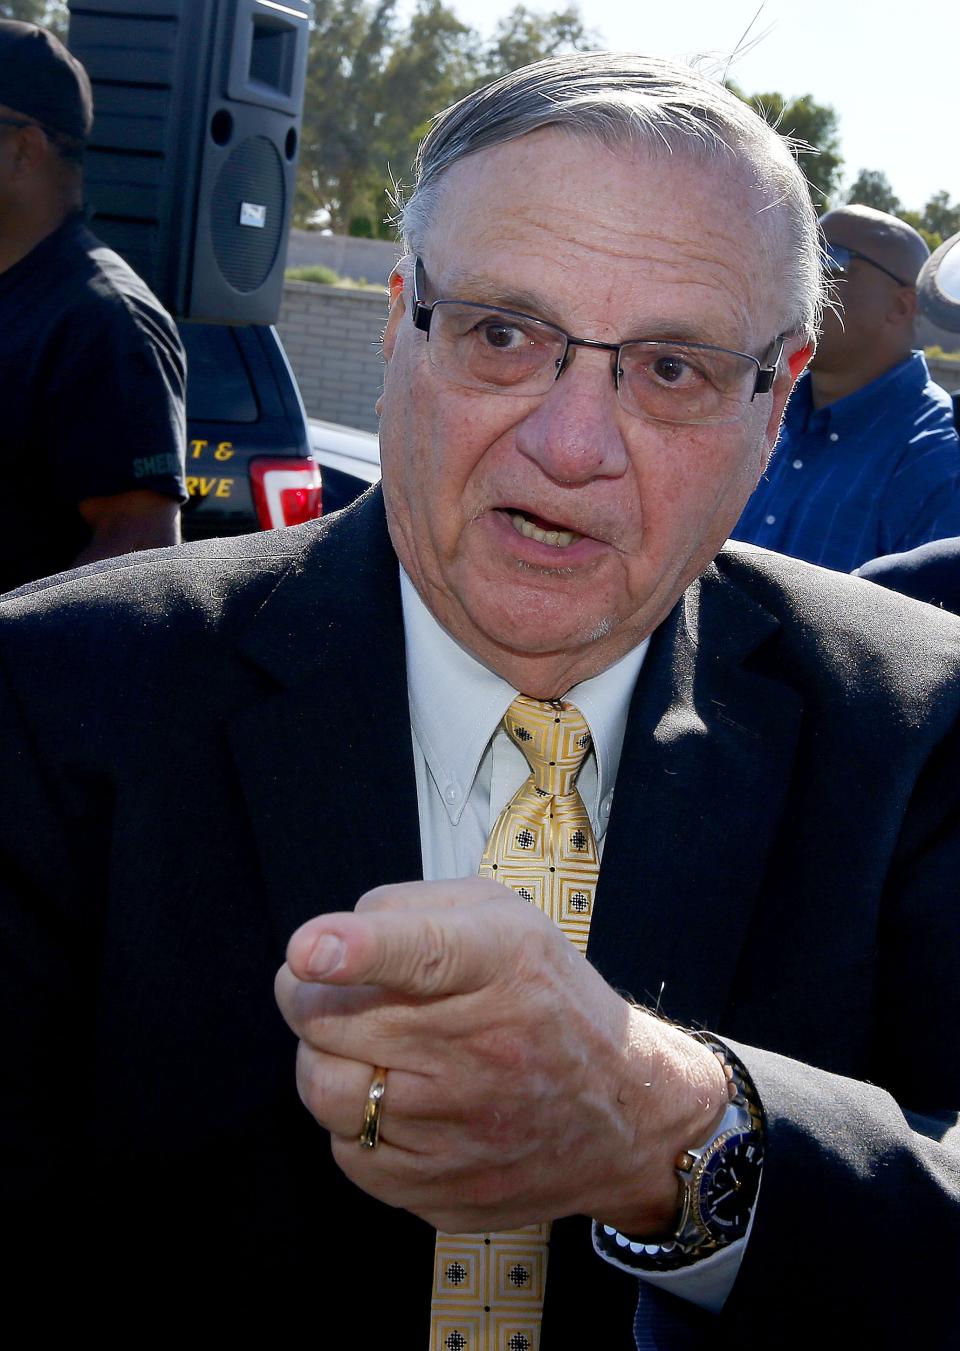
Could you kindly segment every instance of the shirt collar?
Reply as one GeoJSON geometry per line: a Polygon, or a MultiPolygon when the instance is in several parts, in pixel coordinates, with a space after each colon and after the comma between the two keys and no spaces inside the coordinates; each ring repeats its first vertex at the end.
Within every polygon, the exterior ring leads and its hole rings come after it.
{"type": "Polygon", "coordinates": [[[58,227],[34,245],[29,252],[0,274],[0,293],[11,292],[23,278],[31,278],[36,275],[37,271],[56,264],[56,255],[64,240],[76,233],[84,225],[84,217],[82,211],[74,211],[67,215],[58,227]]]}
{"type": "Polygon", "coordinates": [[[886,407],[895,412],[908,400],[922,390],[930,378],[923,351],[916,350],[883,374],[850,394],[818,410],[812,408],[810,373],[806,371],[798,382],[787,406],[785,420],[790,428],[804,430],[812,426],[833,427],[843,431],[861,431],[865,408],[869,408],[872,419],[886,407]]]}
{"type": "MultiPolygon", "coordinates": [[[[518,691],[462,648],[432,615],[402,567],[400,573],[411,725],[452,823],[458,823],[485,750],[518,691]]],[[[578,707],[589,725],[598,772],[598,800],[612,788],[617,773],[631,696],[649,644],[649,637],[604,672],[575,686],[564,697],[578,707]]]]}

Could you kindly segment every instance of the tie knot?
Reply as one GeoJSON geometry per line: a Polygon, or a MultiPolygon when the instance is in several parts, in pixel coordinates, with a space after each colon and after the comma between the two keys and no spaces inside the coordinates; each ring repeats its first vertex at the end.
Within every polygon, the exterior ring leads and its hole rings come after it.
{"type": "Polygon", "coordinates": [[[572,792],[577,774],[591,746],[591,737],[585,718],[574,705],[562,702],[540,702],[519,694],[504,716],[503,725],[509,736],[522,751],[533,773],[536,790],[554,795],[564,795],[572,792]]]}

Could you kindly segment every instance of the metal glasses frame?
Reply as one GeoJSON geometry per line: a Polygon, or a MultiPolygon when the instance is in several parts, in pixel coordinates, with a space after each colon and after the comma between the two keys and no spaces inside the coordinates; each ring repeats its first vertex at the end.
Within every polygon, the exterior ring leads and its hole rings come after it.
{"type": "MultiPolygon", "coordinates": [[[[554,381],[560,377],[569,364],[571,348],[580,347],[616,353],[615,384],[619,394],[622,371],[619,353],[625,347],[666,340],[654,339],[633,339],[619,344],[573,337],[557,326],[522,312],[477,302],[443,298],[427,305],[421,298],[425,284],[425,271],[421,258],[416,255],[414,264],[412,318],[414,326],[426,334],[428,340],[435,306],[442,304],[455,304],[487,312],[491,310],[514,318],[535,322],[561,335],[565,342],[564,352],[557,362],[554,381]]],[[[757,372],[749,403],[759,394],[769,393],[772,389],[783,348],[785,335],[780,333],[770,345],[777,347],[771,363],[765,366],[756,356],[715,345],[678,341],[678,345],[690,350],[718,352],[744,359],[756,366],[757,372]]]]}

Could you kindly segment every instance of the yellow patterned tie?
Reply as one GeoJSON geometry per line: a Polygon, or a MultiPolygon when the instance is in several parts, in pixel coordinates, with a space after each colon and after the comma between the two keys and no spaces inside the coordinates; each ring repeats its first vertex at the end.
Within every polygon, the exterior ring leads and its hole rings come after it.
{"type": "MultiPolygon", "coordinates": [[[[496,820],[479,867],[480,875],[500,880],[549,914],[582,953],[586,948],[599,867],[596,841],[575,780],[592,743],[585,719],[572,704],[538,702],[521,695],[514,700],[503,720],[504,729],[524,753],[532,772],[496,820]]],[[[438,1234],[435,1255],[430,1351],[538,1351],[550,1226],[545,1222],[514,1231],[471,1235],[438,1234]]]]}

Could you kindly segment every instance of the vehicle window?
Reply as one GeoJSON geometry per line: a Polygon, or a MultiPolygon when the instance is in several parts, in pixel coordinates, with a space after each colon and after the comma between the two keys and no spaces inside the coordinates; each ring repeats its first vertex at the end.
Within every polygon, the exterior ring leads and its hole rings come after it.
{"type": "Polygon", "coordinates": [[[190,421],[253,423],[259,419],[259,406],[239,344],[232,329],[225,326],[186,323],[179,326],[187,358],[187,416],[190,421]]]}

